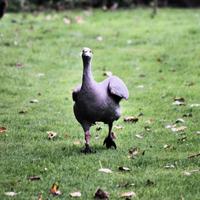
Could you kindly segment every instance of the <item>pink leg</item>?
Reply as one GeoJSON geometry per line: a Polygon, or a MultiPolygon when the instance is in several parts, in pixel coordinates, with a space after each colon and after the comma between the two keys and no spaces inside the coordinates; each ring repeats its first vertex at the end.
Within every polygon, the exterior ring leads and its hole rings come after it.
{"type": "Polygon", "coordinates": [[[85,138],[86,144],[90,145],[89,144],[90,140],[91,135],[90,137],[90,133],[91,132],[87,131],[85,133],[85,138]]]}

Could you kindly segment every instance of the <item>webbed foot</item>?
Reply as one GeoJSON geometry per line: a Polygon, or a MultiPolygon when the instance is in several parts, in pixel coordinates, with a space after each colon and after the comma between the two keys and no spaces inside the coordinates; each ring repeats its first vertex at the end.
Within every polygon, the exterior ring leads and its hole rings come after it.
{"type": "Polygon", "coordinates": [[[96,153],[96,151],[91,149],[89,145],[90,144],[85,144],[85,148],[82,150],[80,151],[83,153],[87,154],[92,153],[96,153]]]}
{"type": "Polygon", "coordinates": [[[117,147],[112,137],[110,135],[106,137],[103,143],[104,146],[105,144],[108,149],[112,147],[114,147],[116,150],[117,147]]]}

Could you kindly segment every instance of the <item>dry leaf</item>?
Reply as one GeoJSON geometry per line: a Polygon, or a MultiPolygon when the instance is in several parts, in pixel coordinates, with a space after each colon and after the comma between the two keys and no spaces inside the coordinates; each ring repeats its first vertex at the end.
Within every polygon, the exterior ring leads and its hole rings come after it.
{"type": "Polygon", "coordinates": [[[31,101],[30,99],[30,103],[36,103],[40,102],[36,99],[32,99],[31,101]]]}
{"type": "Polygon", "coordinates": [[[122,130],[124,127],[120,125],[115,125],[114,128],[118,130],[122,130]]]}
{"type": "Polygon", "coordinates": [[[137,117],[132,116],[128,116],[124,118],[124,122],[130,122],[134,123],[138,122],[139,118],[137,117]]]}
{"type": "Polygon", "coordinates": [[[25,114],[29,111],[25,110],[21,110],[20,112],[19,110],[19,114],[25,114]]]}
{"type": "Polygon", "coordinates": [[[183,114],[183,117],[192,117],[192,113],[185,113],[187,114],[183,114]]]}
{"type": "Polygon", "coordinates": [[[174,122],[177,123],[185,123],[185,120],[181,118],[179,118],[174,122]]]}
{"type": "Polygon", "coordinates": [[[0,134],[1,134],[7,131],[8,130],[4,127],[0,127],[0,134]]]}
{"type": "Polygon", "coordinates": [[[180,138],[179,137],[178,142],[185,142],[187,140],[187,136],[184,136],[180,138]]]}
{"type": "Polygon", "coordinates": [[[164,166],[164,168],[169,169],[175,168],[175,165],[171,164],[168,164],[164,166]]]}
{"type": "Polygon", "coordinates": [[[143,139],[144,138],[143,135],[137,134],[134,136],[140,139],[143,139]]]}
{"type": "Polygon", "coordinates": [[[122,167],[124,166],[117,168],[121,171],[129,171],[131,170],[127,167],[122,167]]]}
{"type": "Polygon", "coordinates": [[[33,181],[41,180],[42,179],[38,176],[30,176],[29,178],[28,176],[28,180],[33,181]]]}
{"type": "Polygon", "coordinates": [[[74,192],[70,193],[70,196],[73,197],[81,197],[81,192],[79,191],[74,192]]]}
{"type": "Polygon", "coordinates": [[[175,97],[174,100],[175,101],[171,104],[176,105],[182,106],[180,105],[185,105],[185,99],[182,97],[175,97]]]}
{"type": "Polygon", "coordinates": [[[94,198],[97,199],[101,199],[108,200],[109,199],[109,195],[108,192],[104,191],[103,190],[99,188],[98,190],[97,188],[97,192],[96,190],[94,198]]]}
{"type": "Polygon", "coordinates": [[[138,85],[137,88],[143,89],[144,87],[144,85],[138,85]]]}
{"type": "Polygon", "coordinates": [[[80,140],[77,140],[72,143],[75,145],[80,145],[81,144],[80,140]]]}
{"type": "Polygon", "coordinates": [[[195,169],[197,170],[185,171],[182,173],[186,176],[190,176],[194,173],[196,173],[200,172],[200,169],[195,169]]]}
{"type": "Polygon", "coordinates": [[[110,71],[105,71],[103,74],[103,75],[108,77],[112,76],[112,72],[110,71]]]}
{"type": "Polygon", "coordinates": [[[48,137],[49,141],[50,140],[54,139],[57,135],[57,133],[52,131],[47,131],[48,137]]]}
{"type": "Polygon", "coordinates": [[[186,126],[182,126],[180,127],[176,127],[178,128],[174,127],[170,129],[174,132],[180,132],[185,130],[186,129],[188,128],[186,126]]]}
{"type": "Polygon", "coordinates": [[[125,198],[127,198],[136,197],[136,193],[132,191],[128,192],[126,192],[121,194],[120,197],[125,198]]]}
{"type": "Polygon", "coordinates": [[[97,171],[105,173],[112,173],[112,170],[111,170],[107,168],[101,168],[97,171]]]}
{"type": "Polygon", "coordinates": [[[4,193],[7,197],[8,196],[12,197],[17,195],[17,193],[15,192],[6,192],[4,193]]]}
{"type": "Polygon", "coordinates": [[[68,25],[71,24],[71,20],[70,19],[65,17],[64,19],[63,17],[63,22],[68,25]]]}
{"type": "Polygon", "coordinates": [[[97,36],[96,39],[98,41],[103,41],[103,37],[101,36],[97,36]]]}
{"type": "Polygon", "coordinates": [[[129,155],[130,153],[132,157],[133,157],[137,156],[139,152],[139,148],[135,147],[130,149],[129,150],[129,155]]]}
{"type": "Polygon", "coordinates": [[[187,157],[189,158],[189,159],[200,156],[200,153],[195,153],[197,154],[193,154],[187,157]]]}
{"type": "Polygon", "coordinates": [[[57,183],[54,183],[51,188],[50,191],[51,194],[56,196],[61,195],[61,191],[59,189],[58,191],[59,187],[57,183]]]}
{"type": "Polygon", "coordinates": [[[38,195],[38,200],[42,200],[42,194],[40,192],[38,195]]]}

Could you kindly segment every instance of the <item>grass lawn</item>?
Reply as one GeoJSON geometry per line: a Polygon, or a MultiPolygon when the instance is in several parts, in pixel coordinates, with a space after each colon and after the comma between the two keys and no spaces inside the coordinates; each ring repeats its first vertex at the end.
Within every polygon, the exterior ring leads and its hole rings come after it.
{"type": "Polygon", "coordinates": [[[0,199],[37,200],[38,193],[42,193],[43,199],[70,199],[69,192],[81,191],[82,195],[80,199],[92,199],[97,188],[101,188],[110,194],[110,199],[120,199],[121,192],[134,191],[136,195],[135,199],[150,200],[171,200],[175,199],[194,200],[200,198],[199,184],[200,180],[200,173],[191,171],[200,169],[200,157],[187,158],[200,152],[200,116],[200,15],[199,10],[162,9],[154,19],[150,18],[151,11],[145,8],[137,10],[122,10],[115,12],[103,12],[96,9],[92,12],[74,11],[67,11],[62,13],[14,14],[7,14],[0,22],[0,127],[4,127],[8,130],[0,134],[0,199]],[[84,135],[81,127],[76,120],[73,113],[73,102],[71,96],[72,89],[80,83],[82,74],[82,61],[79,53],[84,46],[90,47],[94,51],[93,68],[94,76],[97,81],[104,80],[103,71],[109,71],[123,79],[129,88],[130,96],[129,100],[122,102],[122,117],[114,124],[123,126],[122,130],[114,128],[116,135],[117,150],[107,150],[102,144],[108,130],[106,125],[100,124],[102,130],[96,132],[96,127],[92,127],[91,146],[96,149],[97,154],[85,155],[80,152],[84,145],[84,135]],[[55,197],[48,193],[54,181],[58,183],[62,195],[55,197]],[[138,123],[125,123],[122,119],[126,116],[138,116],[141,112],[138,123]],[[175,97],[183,97],[186,105],[178,106],[173,104],[175,97]],[[55,140],[48,140],[47,131],[54,131],[59,134],[55,140]],[[177,124],[174,132],[165,126],[174,124],[179,117],[185,121],[177,124]],[[139,149],[139,153],[134,158],[130,158],[129,149],[134,147],[139,149]],[[114,173],[108,174],[98,172],[101,163],[104,168],[110,168],[114,173]],[[124,166],[130,168],[131,172],[122,172],[118,170],[119,166],[124,166]],[[40,176],[40,181],[29,181],[29,176],[40,176]],[[3,193],[13,191],[18,194],[12,198],[3,193]],[[75,19],[78,15],[82,17],[84,23],[77,23],[75,19]],[[183,131],[178,131],[177,127],[188,127],[183,131]],[[39,103],[29,103],[34,99],[38,99],[39,103]],[[67,24],[69,18],[72,24],[67,24]]]}

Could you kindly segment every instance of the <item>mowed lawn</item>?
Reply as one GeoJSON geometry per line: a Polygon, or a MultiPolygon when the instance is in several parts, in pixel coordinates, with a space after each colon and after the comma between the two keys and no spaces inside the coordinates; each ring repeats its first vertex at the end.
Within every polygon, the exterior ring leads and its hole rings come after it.
{"type": "Polygon", "coordinates": [[[173,200],[177,199],[192,200],[199,199],[200,167],[200,131],[200,10],[161,9],[155,18],[151,19],[151,9],[137,9],[135,10],[121,10],[114,12],[104,12],[99,10],[89,11],[68,11],[60,13],[52,12],[27,14],[29,13],[7,14],[0,22],[0,127],[5,127],[6,131],[0,133],[0,199],[33,200],[38,199],[38,194],[42,193],[42,199],[71,199],[69,192],[80,191],[82,195],[80,199],[93,199],[96,190],[100,188],[109,193],[111,199],[120,199],[121,193],[132,191],[136,193],[134,199],[151,200],[173,200]],[[92,135],[91,146],[97,150],[96,154],[85,155],[80,152],[84,145],[84,135],[81,127],[76,120],[73,113],[73,102],[71,96],[72,90],[81,82],[82,70],[81,49],[86,46],[94,51],[93,66],[95,80],[100,81],[106,78],[103,71],[109,71],[123,79],[129,88],[130,96],[129,100],[121,102],[122,110],[122,117],[115,124],[124,128],[118,130],[115,126],[117,150],[108,150],[102,145],[108,131],[107,126],[103,124],[98,124],[103,128],[97,132],[95,125],[91,130],[92,135]],[[58,185],[62,195],[54,197],[48,192],[55,181],[58,185]],[[127,116],[138,116],[138,123],[126,123],[122,120],[127,116]],[[47,131],[54,131],[59,135],[53,140],[48,140],[47,131]],[[183,105],[173,105],[175,97],[184,98],[183,105]],[[111,174],[98,172],[101,166],[112,170],[111,174]],[[137,148],[136,156],[131,156],[129,152],[131,148],[137,148]],[[128,172],[118,171],[121,166],[131,168],[128,172]],[[17,192],[15,197],[6,196],[5,192],[17,192]],[[40,180],[30,181],[29,176],[39,176],[40,180]],[[29,103],[33,100],[38,102],[29,103]],[[169,125],[174,125],[171,129],[169,125]]]}

